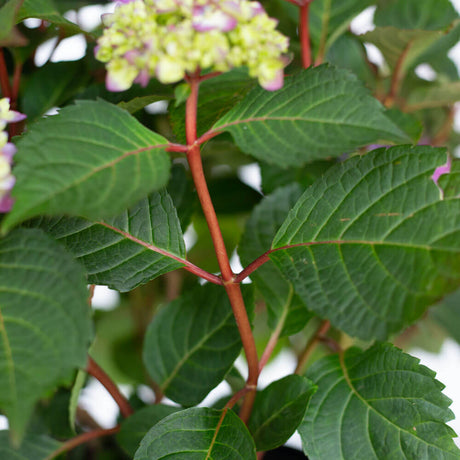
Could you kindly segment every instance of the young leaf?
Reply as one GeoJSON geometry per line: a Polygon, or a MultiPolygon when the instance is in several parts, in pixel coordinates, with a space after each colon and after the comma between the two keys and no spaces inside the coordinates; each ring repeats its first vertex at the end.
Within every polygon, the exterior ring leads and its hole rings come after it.
{"type": "Polygon", "coordinates": [[[458,18],[458,14],[452,4],[450,0],[379,0],[378,5],[374,17],[374,21],[377,26],[393,26],[400,29],[412,29],[435,30],[443,29],[451,24],[454,20],[458,18]]]}
{"type": "Polygon", "coordinates": [[[284,444],[294,432],[304,417],[306,407],[311,397],[317,388],[311,381],[304,377],[296,375],[290,375],[272,383],[262,391],[257,394],[250,420],[249,419],[248,428],[254,439],[257,451],[262,451],[271,450],[284,444]]]}
{"type": "Polygon", "coordinates": [[[178,218],[170,196],[163,190],[152,194],[118,216],[111,219],[95,222],[75,217],[53,217],[34,220],[31,225],[38,226],[63,243],[74,256],[82,262],[86,269],[89,283],[105,285],[122,292],[126,292],[163,274],[181,267],[185,264],[181,260],[185,258],[185,246],[178,218]],[[165,252],[177,259],[167,256],[165,252]]]}
{"type": "Polygon", "coordinates": [[[349,334],[365,339],[384,339],[420,317],[429,306],[460,284],[460,198],[442,196],[432,177],[434,170],[446,163],[445,150],[422,146],[415,147],[401,146],[376,150],[363,157],[355,157],[330,169],[325,175],[304,193],[275,237],[271,257],[292,282],[297,293],[309,308],[349,334]]]}
{"type": "Polygon", "coordinates": [[[221,382],[237,357],[242,347],[237,327],[225,290],[220,286],[206,284],[187,293],[163,308],[154,318],[147,331],[144,346],[144,361],[150,375],[167,397],[184,406],[197,405],[217,385],[221,382]]]}
{"type": "Polygon", "coordinates": [[[337,38],[346,31],[348,26],[352,19],[374,2],[373,0],[316,0],[310,4],[310,33],[312,45],[317,51],[317,56],[324,57],[327,51],[337,38]]]}
{"type": "Polygon", "coordinates": [[[57,450],[63,444],[45,435],[33,434],[27,435],[23,440],[20,447],[16,449],[10,445],[9,438],[12,435],[6,430],[2,430],[0,433],[0,458],[4,460],[47,460],[51,454],[57,450]]]}
{"type": "MultiPolygon", "coordinates": [[[[277,189],[273,194],[264,198],[259,205],[255,207],[251,216],[247,221],[245,231],[239,244],[238,251],[242,264],[246,266],[269,249],[274,236],[301,194],[301,188],[296,183],[292,185],[277,189]]],[[[285,279],[280,270],[273,262],[269,261],[252,273],[251,277],[256,287],[264,297],[267,306],[269,326],[273,329],[282,321],[282,335],[291,335],[301,330],[312,316],[294,292],[292,283],[285,279]]]]}
{"type": "Polygon", "coordinates": [[[64,251],[62,247],[38,229],[18,229],[0,241],[0,334],[2,338],[0,342],[0,407],[9,420],[10,427],[18,440],[22,435],[34,404],[38,399],[61,383],[68,383],[74,368],[86,366],[88,345],[92,336],[90,313],[87,303],[88,294],[83,269],[64,251]]]}
{"type": "Polygon", "coordinates": [[[434,372],[419,364],[419,360],[388,344],[378,344],[363,352],[356,348],[349,349],[344,355],[326,357],[315,363],[307,373],[307,377],[313,380],[318,386],[318,390],[312,397],[303,421],[298,430],[302,438],[304,450],[310,460],[338,460],[407,458],[418,459],[459,459],[460,452],[451,438],[457,436],[445,423],[454,417],[448,408],[451,401],[440,392],[445,387],[434,378],[434,372]]]}
{"type": "Polygon", "coordinates": [[[282,89],[274,93],[268,92],[259,87],[251,91],[242,101],[215,124],[211,132],[227,131],[231,133],[239,147],[244,151],[264,161],[285,167],[341,154],[361,146],[381,140],[408,141],[407,137],[384,115],[383,108],[378,101],[374,99],[356,77],[346,70],[325,65],[301,72],[293,77],[287,78],[282,89]]]}
{"type": "Polygon", "coordinates": [[[165,151],[167,140],[144,127],[134,118],[120,108],[100,100],[96,102],[82,101],[61,110],[60,114],[37,122],[18,142],[17,166],[14,173],[17,179],[13,194],[16,200],[14,207],[2,222],[4,231],[33,216],[44,214],[48,215],[65,213],[98,219],[119,213],[153,190],[163,187],[168,181],[170,160],[165,151]]]}
{"type": "Polygon", "coordinates": [[[256,460],[256,454],[254,442],[243,422],[232,410],[226,412],[207,408],[190,408],[171,415],[159,422],[146,434],[133,460],[159,460],[165,458],[181,458],[193,460],[219,459],[240,460],[256,460]]]}
{"type": "Polygon", "coordinates": [[[181,410],[181,408],[177,407],[160,404],[156,404],[142,408],[126,419],[122,422],[120,431],[117,435],[117,440],[120,445],[130,456],[134,456],[136,451],[139,447],[140,442],[151,428],[162,419],[172,414],[181,410]]]}

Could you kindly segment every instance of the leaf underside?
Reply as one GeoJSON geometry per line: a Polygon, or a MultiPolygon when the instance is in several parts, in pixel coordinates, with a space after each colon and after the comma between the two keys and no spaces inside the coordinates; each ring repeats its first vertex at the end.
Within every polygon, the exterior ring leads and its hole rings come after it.
{"type": "Polygon", "coordinates": [[[122,292],[126,292],[163,274],[181,267],[182,263],[146,247],[143,244],[163,249],[180,258],[185,258],[185,246],[178,218],[170,197],[167,191],[163,190],[152,194],[118,216],[101,222],[93,222],[77,217],[58,217],[35,219],[30,225],[39,226],[65,245],[72,254],[85,265],[89,283],[105,285],[122,292]],[[105,227],[104,223],[109,225],[115,229],[105,227]],[[129,235],[122,234],[114,230],[116,229],[129,235]],[[134,241],[128,238],[133,237],[134,241]]]}

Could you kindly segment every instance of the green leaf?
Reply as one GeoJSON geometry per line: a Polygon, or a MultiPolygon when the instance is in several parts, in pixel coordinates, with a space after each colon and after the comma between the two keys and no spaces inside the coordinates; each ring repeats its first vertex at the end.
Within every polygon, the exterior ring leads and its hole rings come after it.
{"type": "Polygon", "coordinates": [[[324,160],[319,160],[302,167],[293,167],[282,169],[275,165],[262,162],[260,164],[262,180],[262,188],[265,194],[269,194],[276,190],[277,188],[289,185],[293,182],[300,184],[304,189],[311,185],[327,171],[331,167],[336,163],[336,161],[324,160]]]}
{"type": "Polygon", "coordinates": [[[83,61],[67,61],[69,62],[48,63],[33,73],[26,83],[22,97],[22,111],[27,115],[27,119],[29,123],[42,115],[50,109],[62,105],[70,99],[86,82],[88,78],[86,75],[87,70],[83,61]]]}
{"type": "Polygon", "coordinates": [[[70,398],[68,411],[69,419],[69,425],[71,429],[75,432],[76,419],[77,415],[78,402],[80,395],[80,393],[84,386],[86,381],[87,375],[86,371],[79,369],[77,373],[76,377],[71,389],[71,394],[70,398]]]}
{"type": "Polygon", "coordinates": [[[460,343],[460,290],[458,290],[448,296],[430,310],[431,315],[449,334],[453,339],[460,343]]]}
{"type": "Polygon", "coordinates": [[[383,55],[388,66],[393,70],[398,67],[401,76],[405,75],[408,69],[413,66],[419,57],[432,45],[446,34],[447,30],[443,31],[414,29],[408,30],[399,29],[393,26],[386,26],[384,27],[377,27],[371,31],[359,36],[363,42],[368,42],[373,44],[379,48],[383,55]]]}
{"type": "Polygon", "coordinates": [[[18,229],[0,241],[0,351],[0,407],[9,420],[10,427],[18,440],[22,436],[33,406],[37,400],[60,384],[69,382],[75,368],[86,366],[87,350],[92,334],[92,329],[87,301],[88,294],[83,269],[54,241],[38,229],[18,229]]]}
{"type": "Polygon", "coordinates": [[[407,137],[390,121],[384,115],[382,106],[369,93],[354,75],[345,70],[325,65],[301,72],[295,76],[286,79],[284,87],[276,92],[268,92],[259,87],[250,92],[238,105],[217,122],[211,132],[229,131],[241,149],[259,159],[285,167],[341,154],[361,146],[383,140],[408,141],[407,137]]]}
{"type": "Polygon", "coordinates": [[[374,21],[377,26],[392,26],[401,29],[412,29],[437,30],[445,28],[458,18],[458,14],[452,4],[450,0],[379,0],[379,4],[374,16],[374,21]]]}
{"type": "MultiPolygon", "coordinates": [[[[236,69],[205,81],[201,83],[197,110],[199,115],[197,125],[197,132],[200,137],[203,134],[224,114],[240,101],[251,88],[255,86],[255,80],[248,77],[247,72],[243,69],[236,69]]],[[[186,143],[185,132],[185,105],[181,105],[177,107],[170,107],[170,115],[174,133],[178,141],[182,143],[186,143]]]]}
{"type": "Polygon", "coordinates": [[[460,198],[460,159],[456,159],[452,161],[451,170],[449,174],[442,175],[439,179],[438,184],[443,193],[444,197],[449,198],[460,198]]]}
{"type": "Polygon", "coordinates": [[[171,170],[171,176],[167,188],[167,190],[170,195],[179,218],[181,228],[185,230],[190,223],[193,214],[197,208],[198,201],[194,185],[191,179],[189,179],[184,166],[180,164],[173,164],[171,170]]]}
{"type": "Polygon", "coordinates": [[[126,102],[122,101],[117,104],[119,107],[127,111],[131,114],[133,114],[141,110],[147,106],[155,102],[166,100],[165,95],[161,95],[157,95],[139,96],[134,98],[126,102]]]}
{"type": "Polygon", "coordinates": [[[223,287],[210,284],[206,284],[184,294],[178,299],[165,306],[154,318],[147,331],[144,346],[144,362],[150,375],[167,397],[184,406],[197,405],[216,386],[223,380],[241,350],[241,341],[228,298],[223,287]]]}
{"type": "Polygon", "coordinates": [[[59,115],[49,117],[34,124],[18,143],[18,164],[14,173],[17,179],[13,194],[16,199],[15,205],[3,222],[4,231],[29,218],[42,214],[53,215],[64,213],[98,219],[119,213],[152,191],[167,184],[170,161],[165,149],[167,140],[144,127],[124,110],[105,102],[80,101],[75,105],[62,109],[59,115]]]}
{"type": "Polygon", "coordinates": [[[324,57],[327,51],[339,36],[346,31],[352,19],[369,6],[375,2],[372,0],[315,0],[310,6],[309,22],[311,42],[313,47],[316,51],[317,56],[324,57]]]}
{"type": "Polygon", "coordinates": [[[254,439],[257,451],[264,451],[274,449],[282,445],[289,439],[303,419],[307,405],[311,397],[317,388],[311,381],[304,377],[296,375],[290,375],[272,383],[262,391],[257,393],[251,417],[248,424],[248,428],[254,439]]]}
{"type": "Polygon", "coordinates": [[[16,12],[22,0],[10,0],[0,7],[0,40],[8,39],[15,23],[16,12]]]}
{"type": "Polygon", "coordinates": [[[451,401],[440,392],[445,387],[434,378],[434,372],[419,364],[419,360],[388,344],[378,344],[364,352],[356,348],[349,349],[343,356],[332,356],[324,358],[313,365],[306,375],[318,385],[318,390],[312,397],[303,421],[298,430],[302,438],[304,450],[310,460],[401,459],[459,459],[460,453],[452,439],[456,434],[445,423],[454,417],[448,408],[451,401]]]}
{"type": "Polygon", "coordinates": [[[418,88],[411,92],[405,106],[405,110],[410,111],[414,111],[429,108],[447,106],[452,104],[460,100],[460,82],[458,81],[440,84],[431,84],[421,88],[418,88]]]}
{"type": "Polygon", "coordinates": [[[153,404],[155,405],[145,407],[139,410],[122,422],[120,431],[117,435],[117,440],[120,445],[130,456],[134,456],[136,451],[139,447],[140,442],[151,428],[162,419],[172,414],[181,410],[181,408],[160,404],[153,404]]]}
{"type": "Polygon", "coordinates": [[[273,248],[281,248],[270,255],[294,285],[296,291],[310,309],[350,335],[366,339],[384,339],[419,318],[428,307],[460,284],[460,198],[443,198],[431,177],[436,169],[446,163],[446,150],[423,146],[414,147],[400,146],[376,150],[363,157],[355,157],[331,169],[302,195],[275,238],[273,248]]]}
{"type": "MultiPolygon", "coordinates": [[[[251,216],[247,221],[245,230],[237,250],[242,263],[245,267],[270,249],[274,236],[301,194],[300,186],[295,183],[285,187],[277,189],[273,194],[264,198],[259,205],[255,207],[251,216]]],[[[251,274],[251,279],[264,298],[267,305],[269,326],[274,330],[281,321],[282,335],[291,335],[301,330],[312,316],[299,298],[295,295],[292,283],[285,279],[280,270],[272,261],[268,261],[251,274]]]]}
{"type": "Polygon", "coordinates": [[[403,130],[412,141],[415,145],[419,141],[423,131],[423,124],[414,116],[410,114],[402,112],[401,110],[394,108],[386,110],[387,117],[403,130]]]}
{"type": "Polygon", "coordinates": [[[246,427],[239,417],[231,409],[226,412],[207,408],[191,408],[171,415],[161,421],[152,428],[141,442],[141,446],[136,453],[134,460],[159,460],[165,458],[195,460],[217,459],[236,460],[256,460],[256,453],[254,443],[246,427]]]}
{"type": "Polygon", "coordinates": [[[122,292],[126,292],[163,274],[182,267],[183,263],[156,251],[161,250],[180,259],[185,259],[185,246],[178,218],[170,197],[166,191],[163,190],[152,194],[118,216],[104,221],[93,222],[81,218],[61,217],[37,219],[30,224],[40,227],[66,246],[69,251],[85,266],[89,283],[105,285],[122,292]]]}
{"type": "Polygon", "coordinates": [[[3,460],[45,460],[63,444],[45,435],[31,434],[26,436],[17,450],[9,445],[9,438],[12,435],[6,430],[2,430],[0,433],[0,458],[3,460]]]}
{"type": "Polygon", "coordinates": [[[65,19],[59,12],[55,5],[53,0],[24,0],[24,1],[18,13],[17,22],[20,22],[28,18],[38,18],[49,22],[63,29],[68,34],[77,34],[82,32],[79,26],[65,19]]]}

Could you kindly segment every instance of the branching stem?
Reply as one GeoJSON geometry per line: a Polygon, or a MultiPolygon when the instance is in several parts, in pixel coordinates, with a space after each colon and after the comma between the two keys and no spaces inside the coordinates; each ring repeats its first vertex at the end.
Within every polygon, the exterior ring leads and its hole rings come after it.
{"type": "Polygon", "coordinates": [[[95,439],[116,434],[120,429],[120,425],[110,429],[104,429],[96,430],[84,433],[71,439],[66,442],[55,451],[46,458],[46,460],[50,460],[58,456],[63,453],[70,451],[75,448],[92,440],[95,439]]]}
{"type": "Polygon", "coordinates": [[[187,78],[190,85],[191,91],[186,104],[186,134],[188,149],[187,158],[202,209],[208,226],[221,272],[221,277],[231,305],[241,337],[248,364],[248,376],[247,385],[250,389],[245,398],[240,414],[241,419],[246,422],[249,418],[254,400],[259,371],[257,351],[248,316],[246,310],[239,283],[235,282],[233,274],[217,217],[209,192],[204,174],[199,145],[197,141],[197,108],[200,79],[199,71],[187,78]]]}
{"type": "Polygon", "coordinates": [[[120,391],[116,385],[113,381],[97,363],[89,356],[86,372],[98,380],[107,390],[113,398],[119,407],[121,414],[126,418],[133,414],[133,410],[126,398],[122,395],[120,391]]]}

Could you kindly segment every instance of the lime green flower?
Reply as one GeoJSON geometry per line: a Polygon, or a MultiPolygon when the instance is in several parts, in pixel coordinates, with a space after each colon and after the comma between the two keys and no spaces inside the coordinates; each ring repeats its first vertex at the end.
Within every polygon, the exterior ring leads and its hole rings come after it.
{"type": "Polygon", "coordinates": [[[277,21],[269,18],[259,2],[246,0],[120,0],[114,13],[103,17],[103,22],[106,27],[96,49],[96,58],[107,64],[107,89],[114,91],[124,91],[134,83],[147,84],[150,78],[155,77],[162,83],[174,83],[200,69],[223,72],[239,66],[247,66],[252,77],[257,78],[262,86],[269,90],[279,89],[283,84],[284,56],[288,49],[288,39],[276,30],[277,21]]]}

